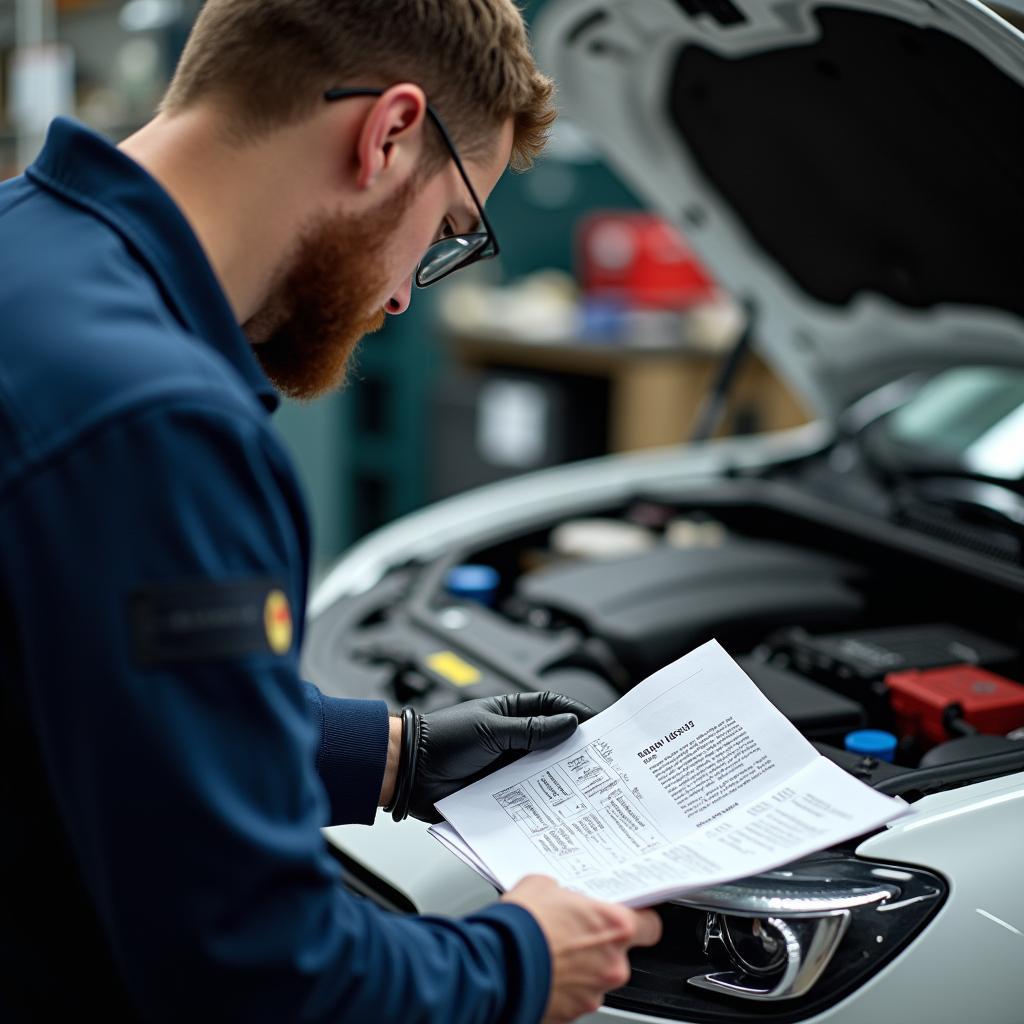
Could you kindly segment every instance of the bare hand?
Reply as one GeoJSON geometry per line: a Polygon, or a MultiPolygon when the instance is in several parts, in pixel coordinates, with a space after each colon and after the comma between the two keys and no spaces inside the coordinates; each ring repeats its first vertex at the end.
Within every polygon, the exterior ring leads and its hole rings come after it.
{"type": "Polygon", "coordinates": [[[562,888],[551,878],[535,875],[527,877],[502,897],[503,901],[517,904],[528,910],[537,921],[548,942],[552,965],[551,991],[544,1019],[545,1024],[564,1024],[599,1008],[606,992],[626,984],[631,974],[627,953],[633,946],[652,946],[661,938],[661,920],[653,910],[635,911],[620,905],[600,902],[562,888]]]}

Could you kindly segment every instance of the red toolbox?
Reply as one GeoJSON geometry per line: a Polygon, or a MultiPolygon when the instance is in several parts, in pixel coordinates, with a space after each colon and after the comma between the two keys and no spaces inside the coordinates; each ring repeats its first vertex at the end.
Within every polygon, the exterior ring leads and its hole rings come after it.
{"type": "Polygon", "coordinates": [[[979,732],[989,734],[1005,734],[1024,725],[1024,686],[997,674],[968,664],[963,664],[925,670],[911,670],[891,673],[885,677],[892,709],[901,732],[919,736],[940,744],[958,733],[947,728],[949,709],[956,706],[960,712],[953,712],[958,719],[979,732]]]}
{"type": "Polygon", "coordinates": [[[629,307],[680,310],[711,299],[715,291],[714,283],[679,231],[669,222],[655,215],[641,212],[610,212],[592,213],[580,223],[577,233],[577,273],[585,292],[591,296],[617,299],[629,307]]]}

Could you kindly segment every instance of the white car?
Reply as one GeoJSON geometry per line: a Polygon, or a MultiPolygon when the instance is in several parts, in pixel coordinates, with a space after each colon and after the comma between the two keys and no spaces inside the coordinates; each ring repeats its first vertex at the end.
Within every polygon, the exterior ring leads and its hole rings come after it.
{"type": "MultiPolygon", "coordinates": [[[[440,503],[369,536],[340,561],[313,596],[304,671],[327,692],[431,709],[471,697],[526,688],[559,689],[602,708],[649,672],[715,635],[770,697],[822,751],[869,784],[910,801],[913,809],[888,827],[778,871],[687,896],[660,908],[666,931],[658,947],[634,952],[631,982],[607,997],[601,1021],[1024,1022],[1024,265],[1024,37],[1003,18],[972,0],[552,0],[536,28],[541,59],[558,80],[563,112],[588,132],[635,191],[680,225],[713,273],[749,310],[751,340],[821,413],[816,423],[788,432],[612,457],[532,474],[440,503]],[[894,736],[892,761],[862,753],[865,726],[894,736]]],[[[462,913],[494,899],[494,891],[411,821],[387,822],[327,830],[353,888],[397,911],[462,913]]]]}

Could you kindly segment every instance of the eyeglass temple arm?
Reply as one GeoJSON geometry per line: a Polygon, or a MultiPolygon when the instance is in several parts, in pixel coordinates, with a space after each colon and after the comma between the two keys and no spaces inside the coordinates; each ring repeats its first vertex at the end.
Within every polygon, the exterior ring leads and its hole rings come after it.
{"type": "MultiPolygon", "coordinates": [[[[485,211],[484,205],[480,200],[463,165],[453,141],[439,116],[428,101],[426,111],[439,131],[452,156],[454,162],[478,210],[482,224],[494,250],[491,255],[497,256],[500,251],[498,240],[485,211]]],[[[326,101],[331,102],[351,97],[370,96],[381,96],[386,90],[379,88],[359,88],[338,87],[325,91],[323,96],[326,101]]]]}

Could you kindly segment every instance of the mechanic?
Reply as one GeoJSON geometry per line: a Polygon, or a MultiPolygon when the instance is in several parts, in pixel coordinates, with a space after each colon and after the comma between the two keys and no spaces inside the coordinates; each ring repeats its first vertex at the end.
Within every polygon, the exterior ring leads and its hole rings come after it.
{"type": "Polygon", "coordinates": [[[0,720],[3,905],[0,1016],[6,1022],[99,1012],[104,1020],[187,1018],[256,1021],[566,1021],[599,1005],[603,992],[628,980],[628,948],[658,940],[658,916],[589,900],[536,876],[526,879],[493,905],[461,920],[394,915],[348,893],[320,830],[329,823],[372,823],[377,807],[436,821],[435,802],[510,756],[564,740],[589,710],[560,695],[517,695],[389,719],[385,703],[330,699],[299,679],[310,536],[296,476],[268,418],[280,393],[309,398],[339,386],[357,339],[409,305],[413,277],[425,285],[498,249],[481,205],[508,164],[524,168],[542,147],[552,118],[551,84],[534,66],[520,14],[510,0],[207,0],[158,116],[118,148],[69,120],[54,121],[42,153],[24,176],[0,187],[0,720]]]}

